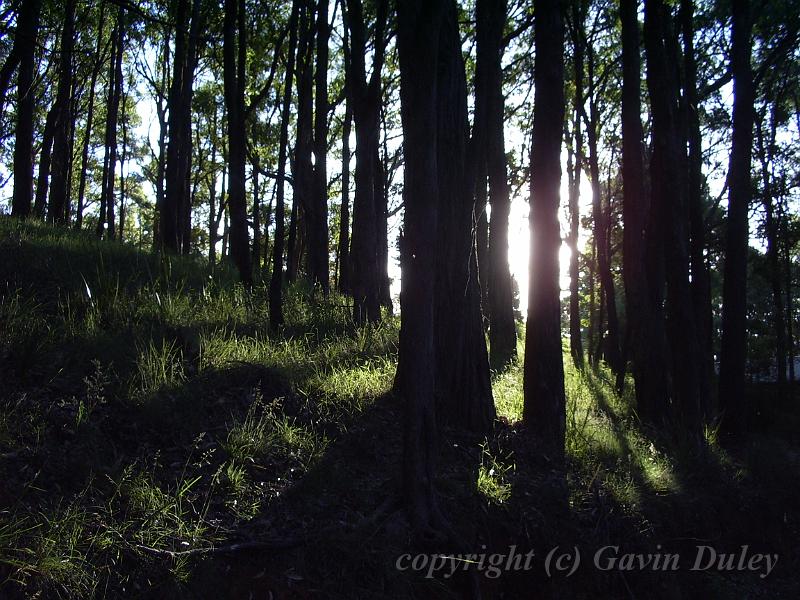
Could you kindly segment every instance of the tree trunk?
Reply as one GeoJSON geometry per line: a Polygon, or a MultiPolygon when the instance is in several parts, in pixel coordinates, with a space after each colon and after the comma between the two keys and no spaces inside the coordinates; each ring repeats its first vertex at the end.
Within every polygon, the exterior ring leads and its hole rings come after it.
{"type": "MultiPolygon", "coordinates": [[[[506,1],[489,1],[481,0],[477,3],[476,14],[477,60],[482,63],[485,86],[486,110],[485,140],[486,166],[489,183],[489,200],[491,207],[491,221],[489,225],[488,253],[490,264],[487,272],[490,352],[490,362],[493,368],[503,370],[516,356],[516,328],[513,311],[513,297],[508,257],[508,224],[510,204],[507,169],[504,141],[504,110],[503,81],[501,64],[503,51],[502,38],[506,20],[506,1]]],[[[476,214],[485,214],[481,206],[476,206],[476,214]]],[[[481,149],[475,148],[476,153],[482,153],[481,149]]],[[[476,88],[476,111],[477,107],[477,92],[476,88]]]]}
{"type": "MultiPolygon", "coordinates": [[[[398,5],[398,50],[401,78],[401,113],[404,136],[404,234],[401,240],[402,285],[401,302],[402,318],[396,388],[405,404],[402,493],[415,536],[420,537],[438,528],[440,515],[434,491],[436,456],[438,452],[435,410],[434,308],[438,186],[436,140],[437,123],[436,110],[437,57],[441,0],[402,0],[398,5]]],[[[363,46],[354,43],[353,54],[358,54],[363,46]]]]}
{"type": "Polygon", "coordinates": [[[673,405],[676,420],[682,423],[684,431],[693,439],[700,439],[700,380],[701,360],[689,282],[689,252],[688,209],[681,166],[686,164],[680,143],[681,137],[679,120],[678,85],[669,46],[674,43],[669,11],[662,0],[645,0],[645,38],[648,61],[647,70],[647,81],[653,120],[653,154],[651,162],[651,200],[654,212],[663,216],[666,229],[664,262],[667,288],[666,306],[668,339],[670,343],[673,405]]]}
{"type": "MultiPolygon", "coordinates": [[[[592,191],[592,212],[595,238],[597,243],[597,267],[600,285],[600,293],[605,310],[607,326],[607,335],[602,346],[604,355],[619,384],[621,375],[625,373],[620,348],[620,338],[615,289],[608,249],[610,228],[603,205],[601,189],[598,148],[598,141],[601,115],[599,114],[595,72],[595,52],[591,46],[587,46],[588,52],[589,111],[587,123],[587,134],[589,150],[589,169],[592,191]]],[[[578,29],[578,44],[584,44],[582,25],[578,29]]],[[[609,204],[609,215],[611,198],[605,199],[609,204]]]]}
{"type": "MultiPolygon", "coordinates": [[[[352,117],[351,85],[350,81],[349,70],[346,68],[345,116],[342,128],[342,182],[338,254],[339,264],[338,288],[341,293],[350,294],[350,161],[351,155],[349,138],[351,133],[352,117]]],[[[344,30],[345,42],[345,63],[349,65],[348,30],[345,26],[344,30]]]]}
{"type": "Polygon", "coordinates": [[[536,84],[531,155],[530,248],[530,283],[525,347],[523,420],[559,457],[564,455],[566,408],[560,320],[559,252],[561,241],[558,213],[561,173],[560,155],[565,107],[563,58],[564,32],[562,17],[562,3],[557,0],[536,0],[534,4],[536,51],[534,70],[536,84]]]}
{"type": "Polygon", "coordinates": [[[228,116],[229,180],[228,205],[230,213],[230,253],[239,273],[240,279],[247,287],[252,286],[252,270],[247,221],[246,186],[245,80],[246,34],[244,0],[225,0],[224,21],[224,81],[225,103],[228,116]]]}
{"type": "Polygon", "coordinates": [[[103,183],[101,193],[101,218],[98,224],[98,236],[112,239],[116,238],[115,223],[114,183],[117,158],[117,131],[118,115],[122,86],[122,61],[124,50],[124,21],[125,15],[124,8],[120,7],[118,13],[114,46],[109,77],[108,102],[105,136],[105,153],[103,175],[103,183]]]}
{"type": "Polygon", "coordinates": [[[781,280],[781,271],[779,254],[778,227],[775,212],[775,203],[770,166],[772,162],[776,133],[775,109],[773,104],[770,119],[770,137],[765,141],[760,119],[755,121],[757,149],[762,178],[762,202],[765,212],[765,232],[767,240],[767,246],[766,255],[772,292],[773,306],[772,314],[775,337],[775,355],[777,375],[777,383],[786,384],[787,351],[786,346],[786,327],[784,313],[784,301],[781,280]]]}
{"type": "Polygon", "coordinates": [[[709,265],[705,257],[706,233],[705,212],[703,198],[702,147],[697,88],[697,69],[693,39],[694,35],[694,0],[681,0],[680,14],[682,23],[684,70],[685,83],[684,88],[688,149],[688,195],[690,234],[691,293],[697,327],[697,336],[701,360],[700,383],[701,409],[704,419],[711,418],[711,384],[714,374],[713,335],[713,318],[711,304],[711,285],[709,265]]]}
{"type": "Polygon", "coordinates": [[[621,0],[620,7],[622,34],[622,63],[623,73],[622,96],[622,126],[623,144],[622,153],[623,203],[623,268],[628,334],[637,409],[640,419],[650,421],[656,420],[663,415],[667,405],[667,397],[665,332],[661,310],[653,308],[650,303],[648,278],[652,276],[646,265],[647,214],[649,209],[645,187],[643,156],[643,130],[641,120],[641,99],[639,23],[637,16],[637,0],[621,0]]]}
{"type": "Polygon", "coordinates": [[[736,436],[743,432],[745,424],[745,405],[744,400],[747,336],[747,296],[748,210],[751,197],[751,167],[754,89],[750,61],[752,24],[749,1],[745,0],[732,0],[731,63],[734,90],[731,151],[728,175],[729,190],[723,288],[722,331],[720,360],[719,401],[723,413],[722,430],[726,436],[736,436]]]}
{"type": "Polygon", "coordinates": [[[66,0],[64,7],[64,20],[60,44],[59,65],[59,78],[56,99],[56,130],[54,136],[51,173],[52,181],[47,218],[49,222],[66,222],[69,211],[70,194],[68,187],[70,156],[69,138],[71,122],[70,100],[72,91],[72,59],[74,40],[75,0],[66,0]]]}
{"type": "Polygon", "coordinates": [[[327,166],[327,129],[328,103],[327,80],[329,32],[328,17],[328,0],[318,0],[317,11],[317,23],[314,126],[313,135],[313,149],[315,160],[313,168],[313,193],[310,198],[308,216],[309,274],[313,283],[321,285],[323,292],[327,295],[330,289],[329,272],[328,207],[327,166]]]}
{"type": "Polygon", "coordinates": [[[17,77],[17,106],[13,164],[14,186],[12,201],[12,215],[19,218],[25,218],[30,215],[33,193],[33,145],[35,100],[33,86],[35,67],[35,55],[36,41],[39,22],[40,4],[39,0],[23,0],[19,10],[14,46],[19,51],[19,65],[17,77]]]}
{"type": "Polygon", "coordinates": [[[86,121],[82,151],[81,165],[75,225],[76,229],[81,229],[83,221],[83,216],[88,165],[91,136],[94,123],[94,110],[96,91],[96,83],[104,61],[103,56],[105,52],[102,48],[105,20],[105,2],[101,7],[98,25],[96,46],[94,60],[89,87],[89,96],[86,121]]]}
{"type": "Polygon", "coordinates": [[[38,219],[44,219],[46,210],[51,166],[51,157],[53,141],[57,122],[57,113],[56,106],[54,103],[49,110],[45,121],[45,125],[42,137],[37,177],[35,200],[34,201],[34,217],[38,219]]]}
{"type": "Polygon", "coordinates": [[[438,191],[438,212],[435,302],[436,378],[437,413],[439,421],[480,433],[486,433],[491,429],[495,414],[490,382],[489,364],[480,310],[480,292],[477,279],[477,260],[472,236],[474,224],[474,171],[470,154],[466,78],[462,56],[455,0],[449,0],[444,9],[441,25],[438,54],[436,134],[438,191]]]}
{"type": "Polygon", "coordinates": [[[350,281],[354,304],[354,322],[377,321],[381,318],[377,219],[377,201],[375,194],[376,160],[379,146],[379,115],[381,100],[381,74],[384,58],[385,42],[385,30],[388,13],[387,1],[382,0],[378,2],[375,26],[372,74],[368,82],[366,75],[365,58],[367,53],[365,24],[361,0],[347,0],[346,19],[350,32],[352,46],[350,54],[351,62],[350,69],[351,95],[356,135],[356,145],[355,194],[353,210],[353,225],[350,258],[350,281]]]}
{"type": "Polygon", "coordinates": [[[293,0],[292,9],[289,25],[289,44],[286,61],[286,67],[283,90],[281,124],[279,142],[278,169],[276,183],[275,229],[273,247],[273,262],[269,292],[269,310],[270,328],[275,329],[283,324],[282,301],[285,216],[284,195],[284,187],[287,153],[289,123],[291,116],[292,84],[294,76],[294,66],[297,37],[299,4],[300,0],[293,0]]]}

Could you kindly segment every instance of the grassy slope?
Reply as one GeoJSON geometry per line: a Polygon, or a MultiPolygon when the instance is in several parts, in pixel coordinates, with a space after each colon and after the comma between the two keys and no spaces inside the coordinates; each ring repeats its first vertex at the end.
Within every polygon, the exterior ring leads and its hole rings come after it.
{"type": "MultiPolygon", "coordinates": [[[[395,570],[395,559],[407,549],[407,529],[398,514],[375,523],[367,518],[393,492],[401,448],[401,410],[390,395],[399,322],[357,330],[348,324],[345,299],[311,300],[307,290],[293,289],[287,301],[287,330],[280,336],[267,336],[264,289],[245,294],[224,270],[209,277],[203,266],[186,259],[163,263],[134,249],[48,228],[0,220],[0,519],[0,597],[250,597],[432,598],[458,595],[460,583],[395,570]],[[240,551],[232,555],[170,557],[158,552],[210,547],[243,540],[293,541],[290,548],[240,551]]],[[[615,396],[603,370],[581,373],[567,366],[569,466],[565,476],[526,443],[515,422],[521,412],[521,368],[517,365],[495,379],[495,397],[503,420],[490,440],[468,439],[452,431],[442,445],[440,487],[445,508],[459,534],[477,550],[505,552],[510,544],[537,552],[533,571],[481,579],[485,597],[694,597],[798,597],[796,581],[800,478],[798,405],[757,395],[756,433],[734,456],[711,444],[708,452],[698,457],[674,441],[640,427],[626,399],[615,396]],[[781,555],[776,571],[765,581],[752,574],[600,572],[587,565],[595,547],[618,543],[627,552],[667,551],[690,553],[701,542],[726,550],[744,545],[781,555]],[[582,547],[586,564],[572,577],[548,579],[543,572],[544,555],[556,544],[582,547]]]]}

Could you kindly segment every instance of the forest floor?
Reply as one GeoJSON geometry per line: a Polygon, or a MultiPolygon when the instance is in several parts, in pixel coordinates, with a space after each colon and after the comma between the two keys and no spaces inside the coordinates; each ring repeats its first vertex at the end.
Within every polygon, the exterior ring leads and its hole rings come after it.
{"type": "MultiPolygon", "coordinates": [[[[465,575],[409,568],[409,531],[401,513],[381,510],[395,494],[402,448],[402,409],[390,392],[396,361],[399,320],[390,316],[379,326],[353,328],[345,298],[323,300],[297,285],[287,295],[285,332],[268,336],[264,286],[245,293],[224,269],[210,277],[204,264],[186,258],[163,262],[153,255],[72,232],[0,220],[0,598],[457,598],[470,586],[465,575]]],[[[575,370],[565,355],[568,400],[567,465],[563,470],[529,447],[519,425],[522,402],[522,372],[519,363],[493,378],[499,420],[491,438],[478,440],[451,430],[442,437],[437,486],[445,514],[472,552],[500,555],[533,553],[528,570],[497,572],[484,566],[476,578],[484,598],[800,598],[800,392],[764,387],[751,389],[751,434],[738,448],[722,450],[709,430],[707,449],[699,453],[666,434],[642,426],[631,409],[630,392],[617,397],[604,369],[575,370]],[[751,570],[691,569],[700,545],[750,560],[757,553],[778,554],[777,567],[766,577],[764,561],[751,570]],[[610,545],[601,557],[669,552],[681,557],[677,572],[643,568],[601,570],[593,565],[595,552],[610,545]],[[581,559],[572,576],[554,567],[557,557],[577,547],[581,559]]]]}

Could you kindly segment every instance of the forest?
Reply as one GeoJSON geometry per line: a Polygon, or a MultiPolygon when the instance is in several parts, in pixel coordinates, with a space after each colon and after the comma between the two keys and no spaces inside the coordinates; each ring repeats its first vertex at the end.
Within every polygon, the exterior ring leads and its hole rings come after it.
{"type": "Polygon", "coordinates": [[[795,293],[800,287],[800,6],[791,0],[0,0],[0,598],[77,598],[388,598],[800,598],[800,311],[795,293]]]}

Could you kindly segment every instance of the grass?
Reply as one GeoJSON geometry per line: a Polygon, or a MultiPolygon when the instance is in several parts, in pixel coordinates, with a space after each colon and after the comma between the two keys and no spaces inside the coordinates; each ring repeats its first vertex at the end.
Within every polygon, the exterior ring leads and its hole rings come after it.
{"type": "MultiPolygon", "coordinates": [[[[327,301],[300,282],[287,292],[284,331],[268,332],[264,285],[245,292],[224,265],[209,273],[203,261],[188,257],[167,259],[59,228],[0,221],[0,414],[0,597],[87,598],[136,597],[327,597],[352,598],[451,597],[458,594],[449,582],[395,569],[394,560],[408,549],[406,532],[394,517],[379,524],[360,525],[393,490],[402,448],[402,410],[390,393],[396,364],[399,324],[396,318],[356,329],[350,321],[347,300],[334,294],[327,301]],[[276,554],[247,553],[203,559],[158,553],[208,548],[243,540],[289,538],[332,529],[337,530],[308,544],[276,554]]],[[[478,547],[503,550],[512,544],[541,551],[561,542],[646,548],[666,540],[713,539],[717,545],[748,543],[782,553],[784,571],[765,582],[716,574],[680,575],[678,588],[699,589],[711,597],[746,597],[768,584],[772,597],[793,597],[798,589],[790,573],[797,560],[791,553],[800,522],[795,500],[800,484],[799,421],[796,404],[762,401],[765,424],[737,453],[721,448],[708,430],[708,450],[700,455],[665,433],[640,424],[633,408],[630,381],[620,398],[604,365],[576,370],[565,352],[567,408],[567,470],[559,473],[545,462],[531,465],[520,423],[523,401],[521,360],[492,378],[499,421],[494,435],[482,440],[442,439],[440,460],[442,503],[462,537],[478,547]]],[[[560,583],[553,596],[586,597],[601,589],[610,597],[641,596],[658,587],[670,590],[675,581],[630,574],[623,581],[588,569],[560,583]]],[[[484,597],[518,597],[548,583],[538,574],[505,575],[484,590],[484,597]]]]}

